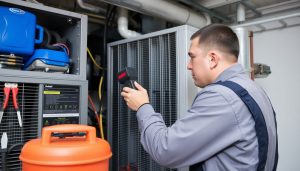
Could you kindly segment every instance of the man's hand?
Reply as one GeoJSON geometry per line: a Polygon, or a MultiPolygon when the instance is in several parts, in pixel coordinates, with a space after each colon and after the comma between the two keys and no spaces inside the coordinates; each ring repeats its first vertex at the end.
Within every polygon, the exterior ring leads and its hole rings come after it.
{"type": "Polygon", "coordinates": [[[121,95],[124,99],[127,104],[128,107],[134,111],[136,111],[140,108],[139,107],[146,103],[149,103],[149,98],[147,92],[148,91],[141,86],[141,85],[136,82],[134,82],[134,84],[137,90],[129,88],[130,87],[124,87],[122,92],[121,95]]]}

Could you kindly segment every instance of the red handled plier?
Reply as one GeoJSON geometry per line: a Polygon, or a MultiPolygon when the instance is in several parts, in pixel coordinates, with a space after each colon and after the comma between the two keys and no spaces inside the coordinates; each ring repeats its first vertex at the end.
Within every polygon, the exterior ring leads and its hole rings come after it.
{"type": "Polygon", "coordinates": [[[2,107],[0,109],[0,124],[3,116],[3,114],[4,112],[7,107],[9,99],[10,91],[11,89],[12,91],[12,95],[14,108],[17,112],[18,121],[21,128],[22,126],[22,122],[21,115],[18,102],[18,96],[17,98],[18,92],[18,84],[14,83],[5,83],[4,86],[4,95],[2,107]]]}

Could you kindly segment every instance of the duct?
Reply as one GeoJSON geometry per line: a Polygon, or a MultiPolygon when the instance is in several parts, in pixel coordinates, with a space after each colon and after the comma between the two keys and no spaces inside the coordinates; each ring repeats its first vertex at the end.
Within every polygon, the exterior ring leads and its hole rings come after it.
{"type": "Polygon", "coordinates": [[[206,13],[213,17],[214,17],[226,22],[230,22],[231,20],[231,19],[217,12],[211,10],[195,2],[195,0],[176,0],[190,6],[195,9],[206,13]]]}
{"type": "Polygon", "coordinates": [[[96,6],[83,2],[83,0],[77,0],[77,4],[82,8],[96,13],[105,13],[106,11],[106,10],[97,6],[96,6]]]}
{"type": "Polygon", "coordinates": [[[282,12],[275,14],[266,15],[262,17],[257,19],[249,20],[248,21],[241,24],[236,25],[232,25],[231,28],[236,29],[234,28],[245,27],[257,26],[259,25],[270,22],[276,22],[280,20],[284,20],[289,18],[300,17],[300,10],[298,9],[292,11],[291,10],[283,12],[282,12]]]}
{"type": "Polygon", "coordinates": [[[200,28],[206,25],[206,20],[204,16],[200,14],[190,10],[187,7],[183,6],[171,1],[159,0],[101,0],[107,3],[119,6],[135,11],[162,18],[168,21],[170,21],[179,24],[187,24],[195,27],[200,28]]]}
{"type": "Polygon", "coordinates": [[[121,36],[125,38],[130,38],[135,37],[141,35],[141,34],[131,30],[128,30],[128,10],[123,8],[118,8],[118,30],[121,36]]]}
{"type": "Polygon", "coordinates": [[[245,10],[245,6],[243,4],[239,3],[237,9],[237,22],[241,22],[245,21],[245,14],[246,14],[245,10]]]}
{"type": "Polygon", "coordinates": [[[211,20],[211,18],[209,14],[205,13],[204,14],[206,21],[206,25],[208,25],[212,23],[211,20]]]}
{"type": "Polygon", "coordinates": [[[250,76],[252,70],[251,66],[250,57],[250,44],[249,33],[250,33],[246,28],[242,27],[237,27],[239,28],[234,28],[234,30],[239,40],[239,44],[240,50],[238,58],[238,63],[240,63],[245,69],[249,76],[250,76]]]}

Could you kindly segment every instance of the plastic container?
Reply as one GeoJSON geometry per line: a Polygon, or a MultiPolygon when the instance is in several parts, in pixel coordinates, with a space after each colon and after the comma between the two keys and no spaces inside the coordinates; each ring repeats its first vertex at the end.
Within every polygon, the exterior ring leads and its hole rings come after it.
{"type": "Polygon", "coordinates": [[[67,52],[53,50],[47,49],[36,49],[32,57],[31,57],[25,62],[24,66],[24,70],[42,70],[49,69],[53,71],[60,71],[65,72],[69,69],[70,63],[69,56],[65,53],[67,52]]]}
{"type": "Polygon", "coordinates": [[[20,56],[29,56],[33,54],[34,50],[34,44],[40,44],[43,40],[43,34],[44,32],[42,27],[36,24],[36,16],[31,13],[25,11],[21,9],[15,8],[4,7],[0,6],[0,53],[5,54],[14,54],[20,56]],[[38,33],[37,39],[35,39],[36,28],[38,33]]]}
{"type": "Polygon", "coordinates": [[[22,164],[23,171],[109,171],[109,159],[112,155],[109,143],[99,138],[96,138],[96,132],[94,127],[82,125],[68,124],[63,125],[59,125],[51,126],[43,128],[42,135],[42,139],[35,139],[30,141],[25,144],[21,152],[20,157],[22,164]],[[62,134],[66,135],[77,134],[81,134],[83,133],[87,134],[82,137],[78,136],[68,137],[62,138],[54,137],[54,134],[62,134]]]}

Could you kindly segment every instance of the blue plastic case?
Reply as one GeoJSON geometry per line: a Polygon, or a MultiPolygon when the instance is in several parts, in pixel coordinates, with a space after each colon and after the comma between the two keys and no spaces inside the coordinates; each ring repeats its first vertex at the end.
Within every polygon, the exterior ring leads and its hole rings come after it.
{"type": "Polygon", "coordinates": [[[68,56],[65,52],[46,49],[37,49],[36,51],[35,49],[34,55],[30,58],[28,60],[25,64],[24,67],[25,71],[35,60],[39,60],[41,61],[45,64],[51,66],[65,67],[69,67],[70,61],[68,56]]]}
{"type": "Polygon", "coordinates": [[[38,44],[43,41],[43,28],[36,24],[36,16],[30,13],[23,10],[17,8],[13,8],[3,7],[0,6],[0,53],[9,54],[13,54],[21,56],[28,56],[32,55],[34,51],[34,47],[35,43],[38,44]],[[35,39],[35,34],[37,28],[38,30],[38,39],[35,39]]]}

